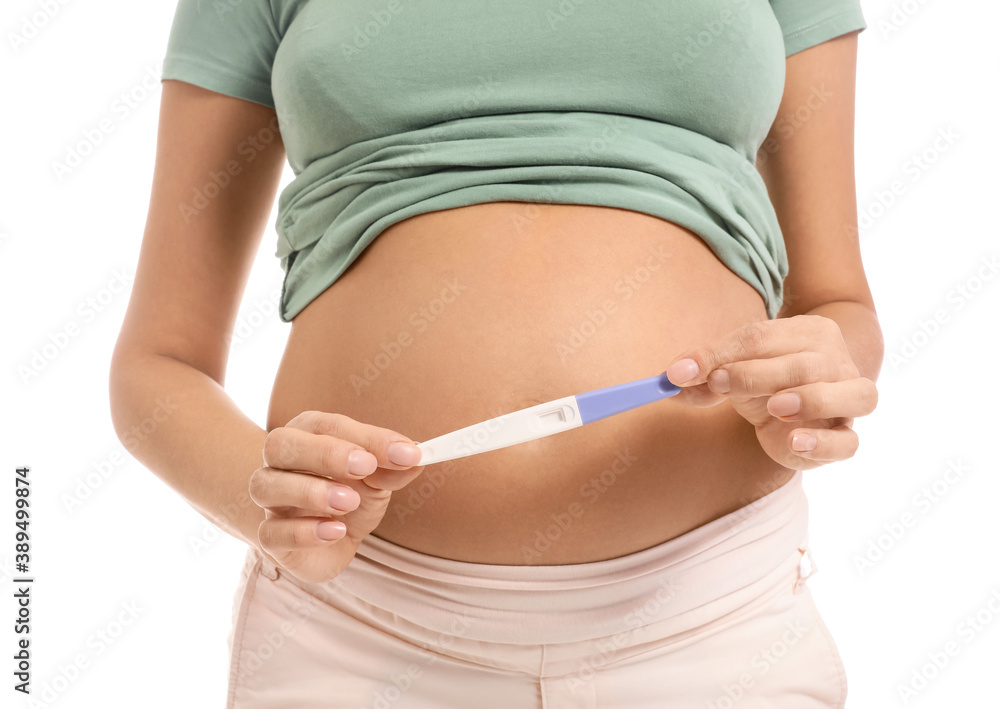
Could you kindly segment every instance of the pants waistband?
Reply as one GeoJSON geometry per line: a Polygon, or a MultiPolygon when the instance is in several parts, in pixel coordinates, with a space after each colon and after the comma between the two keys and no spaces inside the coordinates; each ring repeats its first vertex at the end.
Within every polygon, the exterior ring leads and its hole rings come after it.
{"type": "Polygon", "coordinates": [[[365,538],[347,569],[329,583],[313,585],[286,577],[318,598],[335,598],[401,619],[432,632],[488,642],[527,644],[571,643],[656,626],[656,633],[678,633],[714,620],[747,604],[799,574],[807,547],[808,508],[799,470],[788,483],[746,506],[657,546],[613,559],[571,565],[491,565],[452,560],[416,552],[371,535],[365,538]]]}

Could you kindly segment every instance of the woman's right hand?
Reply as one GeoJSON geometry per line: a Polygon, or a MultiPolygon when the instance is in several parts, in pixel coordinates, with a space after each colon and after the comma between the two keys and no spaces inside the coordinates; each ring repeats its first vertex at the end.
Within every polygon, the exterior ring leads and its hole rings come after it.
{"type": "Polygon", "coordinates": [[[252,500],[265,510],[265,519],[258,528],[259,547],[275,564],[307,583],[323,583],[340,574],[353,558],[360,543],[380,522],[386,510],[392,492],[405,486],[421,473],[424,466],[413,466],[420,460],[420,452],[411,439],[391,430],[361,423],[342,414],[306,410],[267,434],[263,451],[264,465],[253,473],[249,482],[249,493],[252,500]]]}

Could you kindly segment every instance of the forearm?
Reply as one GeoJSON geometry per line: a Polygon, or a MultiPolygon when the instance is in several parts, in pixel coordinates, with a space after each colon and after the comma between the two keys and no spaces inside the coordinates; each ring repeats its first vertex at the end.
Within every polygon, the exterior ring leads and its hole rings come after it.
{"type": "Polygon", "coordinates": [[[875,311],[861,303],[850,301],[835,301],[822,304],[807,311],[803,314],[819,315],[835,321],[839,326],[847,348],[862,377],[877,381],[884,357],[884,339],[875,311]]]}
{"type": "Polygon", "coordinates": [[[154,355],[124,355],[116,353],[110,376],[111,413],[117,436],[137,460],[185,498],[201,514],[232,536],[258,548],[257,529],[264,518],[264,511],[251,500],[248,493],[249,478],[262,464],[263,443],[267,432],[242,413],[218,382],[194,367],[169,357],[154,355]]]}

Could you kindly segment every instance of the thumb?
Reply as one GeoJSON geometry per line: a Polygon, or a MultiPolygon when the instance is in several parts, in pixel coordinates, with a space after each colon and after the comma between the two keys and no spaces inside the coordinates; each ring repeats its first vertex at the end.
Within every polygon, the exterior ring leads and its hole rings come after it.
{"type": "Polygon", "coordinates": [[[392,492],[399,490],[408,485],[417,477],[421,474],[426,466],[419,465],[402,470],[382,469],[377,469],[376,472],[363,479],[362,482],[374,490],[382,490],[392,492]]]}
{"type": "Polygon", "coordinates": [[[696,408],[706,408],[713,407],[721,403],[727,399],[727,396],[710,391],[706,382],[702,384],[682,387],[680,392],[672,396],[671,399],[681,402],[682,404],[696,408]]]}

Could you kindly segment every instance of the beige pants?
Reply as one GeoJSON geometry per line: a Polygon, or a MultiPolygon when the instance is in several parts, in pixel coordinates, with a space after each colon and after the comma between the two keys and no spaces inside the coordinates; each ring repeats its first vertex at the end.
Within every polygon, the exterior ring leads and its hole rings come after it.
{"type": "Polygon", "coordinates": [[[276,568],[251,547],[234,603],[228,709],[588,709],[592,708],[809,709],[845,706],[846,679],[839,653],[817,611],[804,579],[811,573],[807,542],[808,507],[798,471],[789,483],[744,508],[655,547],[607,561],[559,566],[502,566],[453,561],[418,553],[369,536],[344,574],[325,584],[306,584],[276,568]]]}

